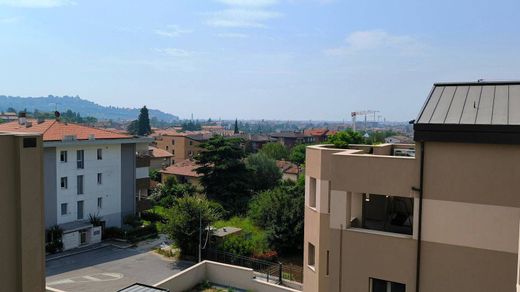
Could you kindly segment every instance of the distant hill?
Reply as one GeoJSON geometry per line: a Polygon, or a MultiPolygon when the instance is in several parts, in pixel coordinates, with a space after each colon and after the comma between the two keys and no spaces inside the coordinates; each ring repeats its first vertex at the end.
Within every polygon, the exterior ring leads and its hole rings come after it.
{"type": "MultiPolygon", "coordinates": [[[[20,97],[0,95],[0,111],[6,111],[10,106],[18,111],[26,109],[31,112],[35,110],[53,112],[57,106],[58,111],[65,111],[69,109],[75,112],[79,112],[83,116],[92,116],[98,119],[106,120],[111,119],[115,121],[128,121],[137,119],[140,109],[134,108],[124,108],[109,106],[103,106],[79,97],[65,96],[60,97],[50,95],[46,97],[20,97]]],[[[179,120],[178,116],[173,115],[156,109],[149,109],[150,118],[154,117],[161,121],[171,122],[179,120]]]]}

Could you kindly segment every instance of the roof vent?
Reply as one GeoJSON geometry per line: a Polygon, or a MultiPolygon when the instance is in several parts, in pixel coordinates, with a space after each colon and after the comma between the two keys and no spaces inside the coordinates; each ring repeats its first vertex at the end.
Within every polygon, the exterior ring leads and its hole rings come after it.
{"type": "Polygon", "coordinates": [[[21,125],[25,125],[27,121],[26,117],[26,113],[24,112],[19,112],[18,119],[19,124],[21,125]]]}
{"type": "Polygon", "coordinates": [[[43,117],[42,119],[41,117],[37,119],[37,124],[40,124],[44,122],[45,121],[43,117]]]}
{"type": "Polygon", "coordinates": [[[25,124],[25,127],[28,128],[32,127],[32,122],[27,121],[25,124]]]}

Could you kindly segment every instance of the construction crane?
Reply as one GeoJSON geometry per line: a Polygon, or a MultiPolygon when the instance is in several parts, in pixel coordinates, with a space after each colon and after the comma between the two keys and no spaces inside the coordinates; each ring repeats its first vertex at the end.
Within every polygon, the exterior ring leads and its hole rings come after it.
{"type": "Polygon", "coordinates": [[[380,112],[381,111],[371,110],[367,110],[365,111],[361,111],[351,112],[352,121],[353,131],[356,131],[356,120],[357,116],[364,116],[364,129],[366,132],[367,128],[367,116],[369,115],[373,115],[374,117],[374,122],[375,120],[376,114],[380,112]]]}

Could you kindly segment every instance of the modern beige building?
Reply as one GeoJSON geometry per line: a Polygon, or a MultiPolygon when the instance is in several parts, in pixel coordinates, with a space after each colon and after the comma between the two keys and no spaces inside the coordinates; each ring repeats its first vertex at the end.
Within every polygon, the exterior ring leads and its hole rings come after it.
{"type": "Polygon", "coordinates": [[[1,291],[33,292],[34,291],[45,291],[44,238],[44,207],[43,184],[43,142],[40,134],[24,133],[0,133],[0,160],[2,164],[0,171],[0,192],[2,200],[0,207],[3,222],[2,229],[2,240],[0,240],[0,273],[1,291]]]}
{"type": "Polygon", "coordinates": [[[365,145],[352,145],[347,149],[336,149],[325,145],[308,147],[306,166],[306,186],[304,272],[304,292],[439,292],[487,292],[492,291],[519,292],[520,159],[520,83],[512,82],[435,84],[414,125],[415,133],[415,145],[384,144],[375,146],[365,145]]]}

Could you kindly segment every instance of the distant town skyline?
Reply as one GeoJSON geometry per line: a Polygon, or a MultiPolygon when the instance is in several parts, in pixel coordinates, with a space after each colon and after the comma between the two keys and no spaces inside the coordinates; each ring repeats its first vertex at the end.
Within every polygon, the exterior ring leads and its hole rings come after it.
{"type": "Polygon", "coordinates": [[[434,82],[520,79],[519,39],[520,21],[516,16],[520,2],[511,0],[489,1],[412,1],[256,0],[177,1],[27,0],[0,0],[0,85],[0,94],[18,96],[77,95],[102,105],[125,107],[139,107],[145,105],[185,118],[204,118],[241,119],[350,121],[350,111],[373,109],[389,121],[414,120],[434,82]]]}

